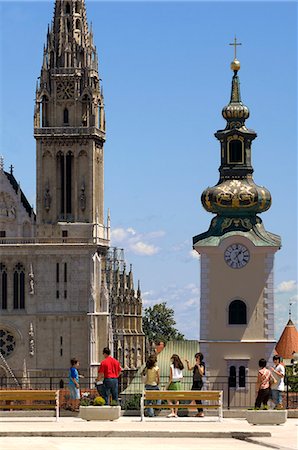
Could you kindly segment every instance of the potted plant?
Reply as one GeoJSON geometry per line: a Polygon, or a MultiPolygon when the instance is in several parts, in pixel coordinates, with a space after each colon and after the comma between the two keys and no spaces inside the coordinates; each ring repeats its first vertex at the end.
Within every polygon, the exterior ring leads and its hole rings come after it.
{"type": "Polygon", "coordinates": [[[259,424],[270,425],[279,425],[285,423],[287,419],[287,410],[277,409],[269,409],[265,407],[261,409],[257,408],[253,408],[246,411],[246,418],[247,422],[253,425],[259,424]]]}
{"type": "Polygon", "coordinates": [[[110,405],[105,405],[105,400],[100,396],[93,398],[90,395],[90,393],[84,393],[81,400],[80,404],[79,413],[79,417],[83,419],[88,421],[93,420],[115,420],[119,418],[121,413],[121,408],[116,402],[112,401],[110,405]]]}

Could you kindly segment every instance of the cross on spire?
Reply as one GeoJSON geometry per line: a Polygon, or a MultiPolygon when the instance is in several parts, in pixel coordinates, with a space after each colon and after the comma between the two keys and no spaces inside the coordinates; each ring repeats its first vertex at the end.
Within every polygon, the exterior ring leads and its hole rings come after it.
{"type": "Polygon", "coordinates": [[[291,312],[292,308],[292,303],[293,302],[289,301],[289,320],[291,320],[291,316],[292,310],[291,312]]]}
{"type": "Polygon", "coordinates": [[[237,46],[243,45],[241,44],[243,43],[239,43],[237,42],[237,38],[235,35],[234,40],[234,42],[229,44],[230,45],[234,46],[234,58],[236,61],[237,57],[237,46]]]}

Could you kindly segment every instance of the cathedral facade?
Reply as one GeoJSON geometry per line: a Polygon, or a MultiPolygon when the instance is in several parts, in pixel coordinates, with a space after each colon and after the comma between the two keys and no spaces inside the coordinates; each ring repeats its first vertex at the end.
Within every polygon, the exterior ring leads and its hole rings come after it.
{"type": "Polygon", "coordinates": [[[25,364],[27,372],[41,376],[64,376],[71,357],[75,356],[80,360],[81,370],[87,376],[94,376],[102,356],[102,347],[107,346],[120,348],[112,327],[120,324],[111,315],[126,314],[126,307],[114,306],[113,295],[119,299],[129,298],[134,307],[133,314],[138,316],[138,321],[121,322],[129,335],[138,333],[139,338],[132,341],[127,340],[121,344],[121,351],[129,354],[126,366],[134,368],[143,362],[145,345],[141,322],[141,293],[133,290],[131,272],[120,294],[114,287],[114,282],[107,287],[107,262],[110,244],[110,220],[104,218],[104,161],[105,121],[103,93],[98,71],[98,59],[92,32],[88,29],[85,2],[76,0],[70,1],[56,0],[52,25],[48,29],[41,71],[36,88],[36,97],[34,115],[34,135],[36,142],[36,215],[13,176],[13,169],[5,172],[3,159],[0,165],[0,243],[1,247],[0,268],[0,350],[1,354],[0,367],[2,375],[22,371],[25,364]]]}

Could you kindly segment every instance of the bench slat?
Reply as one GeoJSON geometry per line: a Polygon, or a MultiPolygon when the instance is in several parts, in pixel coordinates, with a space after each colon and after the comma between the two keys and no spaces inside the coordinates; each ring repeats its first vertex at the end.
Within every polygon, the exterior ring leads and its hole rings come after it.
{"type": "Polygon", "coordinates": [[[11,405],[0,405],[0,410],[5,409],[46,409],[56,409],[56,405],[54,404],[49,404],[45,405],[41,404],[38,405],[34,404],[30,405],[26,404],[21,404],[17,405],[13,404],[11,405]]]}
{"type": "Polygon", "coordinates": [[[216,409],[220,408],[220,405],[204,405],[206,404],[198,405],[187,405],[182,404],[176,405],[171,405],[167,404],[159,405],[154,404],[152,405],[148,404],[150,405],[144,405],[144,408],[163,409],[171,409],[174,407],[180,409],[186,409],[197,410],[198,408],[207,409],[216,409]]]}
{"type": "Polygon", "coordinates": [[[0,410],[22,410],[26,409],[30,410],[35,409],[56,409],[56,421],[60,420],[59,419],[59,390],[14,390],[0,389],[0,405],[0,410]],[[44,402],[42,403],[32,403],[37,401],[44,402]],[[21,403],[16,403],[11,404],[11,402],[23,402],[21,403]],[[1,404],[1,403],[6,402],[6,404],[1,404]]]}
{"type": "Polygon", "coordinates": [[[222,401],[223,391],[174,391],[168,390],[164,391],[154,390],[145,390],[141,399],[141,420],[144,420],[144,410],[149,408],[158,409],[169,409],[176,408],[180,410],[184,409],[191,410],[195,410],[199,408],[206,409],[214,409],[218,410],[219,420],[221,421],[223,416],[222,411],[223,406],[222,401]],[[151,403],[160,400],[166,402],[160,405],[151,403]],[[191,403],[196,400],[200,400],[205,403],[197,404],[191,403]],[[171,405],[167,402],[181,402],[177,405],[175,404],[171,405]],[[184,401],[190,402],[184,405],[184,401]],[[206,401],[210,403],[205,404],[206,401]]]}
{"type": "Polygon", "coordinates": [[[18,390],[6,391],[0,390],[0,400],[55,400],[56,398],[56,392],[58,391],[26,391],[18,390]]]}
{"type": "Polygon", "coordinates": [[[155,400],[159,399],[163,400],[177,400],[181,399],[186,400],[209,400],[220,401],[220,393],[216,393],[209,391],[152,391],[144,391],[144,399],[149,400],[155,400]]]}

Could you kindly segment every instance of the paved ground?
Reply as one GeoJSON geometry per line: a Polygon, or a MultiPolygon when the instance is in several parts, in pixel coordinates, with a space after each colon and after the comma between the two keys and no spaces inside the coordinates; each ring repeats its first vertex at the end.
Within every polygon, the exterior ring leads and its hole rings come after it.
{"type": "Polygon", "coordinates": [[[132,417],[122,417],[117,421],[113,422],[97,421],[86,422],[78,418],[73,417],[61,418],[57,424],[54,419],[49,417],[37,418],[15,418],[0,417],[0,450],[42,450],[87,450],[97,450],[101,447],[111,450],[130,450],[134,448],[138,450],[158,450],[229,449],[233,446],[237,446],[237,450],[248,449],[255,450],[268,448],[287,450],[297,450],[297,419],[288,419],[286,424],[278,426],[252,426],[242,419],[225,419],[220,423],[207,418],[201,419],[157,419],[153,421],[140,422],[140,418],[132,417]]]}

